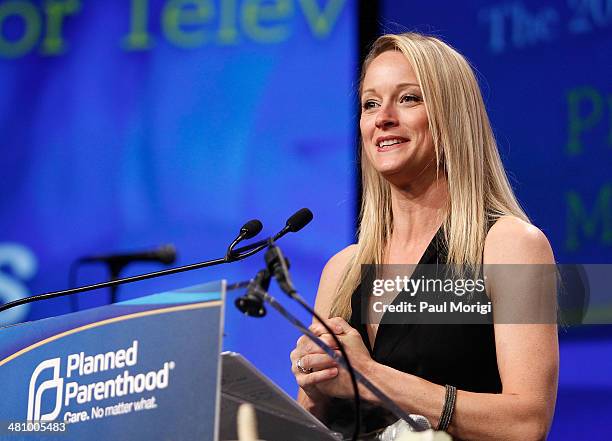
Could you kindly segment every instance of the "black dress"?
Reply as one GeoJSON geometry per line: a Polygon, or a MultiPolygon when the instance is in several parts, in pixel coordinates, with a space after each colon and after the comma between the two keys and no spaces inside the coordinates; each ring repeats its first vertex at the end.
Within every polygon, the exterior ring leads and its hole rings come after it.
{"type": "MultiPolygon", "coordinates": [[[[361,319],[361,297],[359,287],[353,294],[351,299],[352,313],[349,324],[358,330],[370,354],[375,361],[401,371],[412,374],[436,384],[456,386],[460,390],[483,393],[500,393],[502,388],[497,364],[493,324],[386,324],[384,315],[378,328],[373,348],[372,349],[366,328],[361,319]]],[[[352,433],[354,421],[354,412],[352,400],[332,399],[328,409],[326,421],[332,429],[347,435],[352,433]]],[[[385,427],[398,419],[384,409],[370,405],[362,401],[362,432],[369,432],[385,427]]],[[[443,240],[443,233],[440,229],[420,259],[419,264],[446,264],[446,253],[443,240]]]]}

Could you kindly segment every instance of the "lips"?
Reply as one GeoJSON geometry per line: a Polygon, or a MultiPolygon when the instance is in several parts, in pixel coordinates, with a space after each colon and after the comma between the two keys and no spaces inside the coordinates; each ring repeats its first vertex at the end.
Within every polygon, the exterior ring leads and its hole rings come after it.
{"type": "Polygon", "coordinates": [[[382,152],[392,150],[400,147],[404,144],[410,140],[404,137],[394,136],[385,136],[383,137],[379,137],[376,141],[377,151],[382,152]]]}

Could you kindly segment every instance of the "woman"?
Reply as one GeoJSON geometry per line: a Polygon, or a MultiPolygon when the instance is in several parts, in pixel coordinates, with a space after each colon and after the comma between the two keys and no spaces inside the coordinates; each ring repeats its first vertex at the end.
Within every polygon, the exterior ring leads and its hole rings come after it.
{"type": "MultiPolygon", "coordinates": [[[[515,198],[504,171],[474,73],[461,55],[436,38],[411,33],[380,36],[364,63],[360,84],[363,192],[359,242],[346,248],[330,259],[323,271],[315,305],[317,311],[328,320],[344,346],[353,365],[407,412],[425,416],[433,426],[447,430],[454,438],[477,440],[545,440],[554,411],[558,373],[558,345],[556,324],[434,325],[363,325],[359,313],[360,264],[408,264],[444,262],[472,267],[483,264],[554,264],[554,256],[544,233],[531,225],[515,198]]],[[[339,400],[353,397],[349,375],[303,336],[291,354],[292,370],[300,387],[298,401],[313,414],[328,422],[351,415],[351,408],[343,409],[339,400]]],[[[487,279],[487,293],[496,305],[509,300],[502,289],[487,279]]],[[[389,423],[374,411],[364,421],[370,429],[389,423]]],[[[367,389],[360,388],[361,399],[373,407],[382,406],[367,389]]],[[[320,324],[314,323],[311,329],[330,344],[332,340],[320,324]]]]}

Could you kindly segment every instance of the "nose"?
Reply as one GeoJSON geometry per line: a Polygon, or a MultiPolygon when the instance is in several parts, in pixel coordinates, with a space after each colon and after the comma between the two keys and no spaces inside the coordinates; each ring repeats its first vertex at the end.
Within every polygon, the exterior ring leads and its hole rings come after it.
{"type": "Polygon", "coordinates": [[[391,102],[381,107],[376,117],[375,123],[377,128],[381,129],[385,128],[394,127],[398,125],[398,119],[396,110],[391,102]]]}

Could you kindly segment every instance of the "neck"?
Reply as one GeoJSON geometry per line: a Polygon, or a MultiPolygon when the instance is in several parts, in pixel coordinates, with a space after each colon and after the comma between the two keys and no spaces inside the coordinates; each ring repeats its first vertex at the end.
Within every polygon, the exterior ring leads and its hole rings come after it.
{"type": "Polygon", "coordinates": [[[393,232],[391,240],[395,245],[406,246],[418,241],[429,239],[441,225],[446,214],[448,199],[448,190],[447,181],[442,171],[436,174],[436,167],[430,167],[410,183],[399,186],[391,183],[391,193],[393,220],[393,232]]]}

